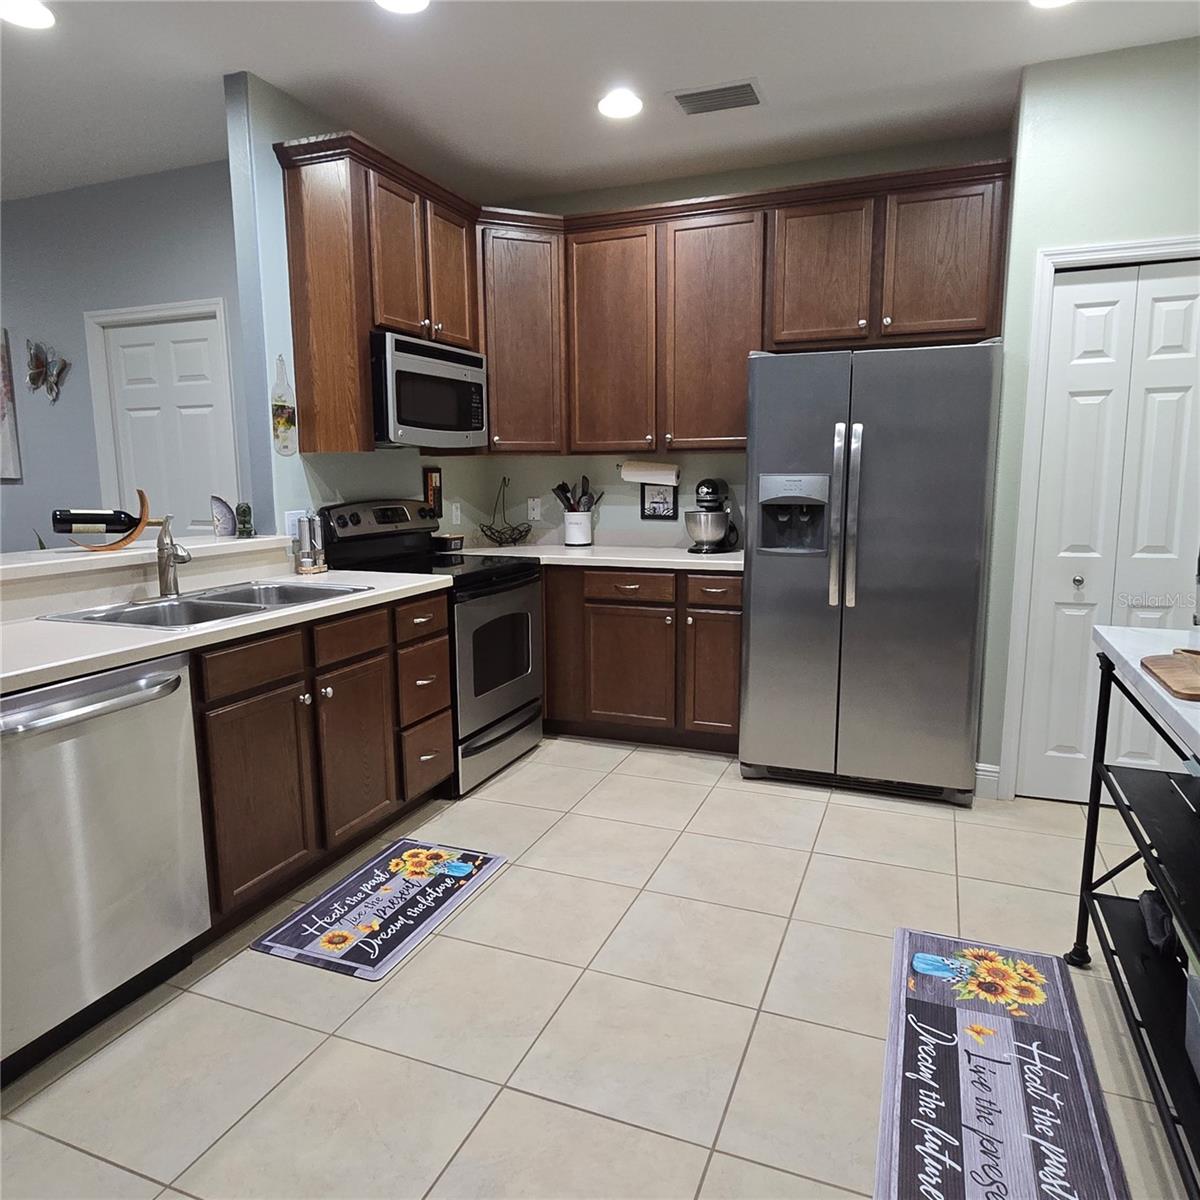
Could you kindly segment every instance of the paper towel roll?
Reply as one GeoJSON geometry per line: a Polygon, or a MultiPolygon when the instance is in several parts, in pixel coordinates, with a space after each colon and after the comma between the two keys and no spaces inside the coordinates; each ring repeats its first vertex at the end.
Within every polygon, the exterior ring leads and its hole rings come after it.
{"type": "Polygon", "coordinates": [[[678,486],[679,478],[679,468],[672,464],[651,460],[627,460],[620,465],[621,478],[627,482],[654,484],[662,486],[678,486]]]}

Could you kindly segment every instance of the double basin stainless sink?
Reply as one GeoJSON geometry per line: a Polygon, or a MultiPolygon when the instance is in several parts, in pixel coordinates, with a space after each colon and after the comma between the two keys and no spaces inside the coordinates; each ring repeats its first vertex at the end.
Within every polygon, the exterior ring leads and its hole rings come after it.
{"type": "Polygon", "coordinates": [[[373,590],[366,586],[264,582],[251,582],[214,588],[175,597],[99,607],[44,617],[48,620],[101,624],[180,629],[275,609],[311,603],[344,595],[373,590]]]}

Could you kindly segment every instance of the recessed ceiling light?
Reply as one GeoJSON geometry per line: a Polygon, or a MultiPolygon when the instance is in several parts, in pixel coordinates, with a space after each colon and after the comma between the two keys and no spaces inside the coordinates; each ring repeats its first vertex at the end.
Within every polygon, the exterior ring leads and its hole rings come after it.
{"type": "Polygon", "coordinates": [[[637,115],[643,109],[643,102],[631,89],[623,87],[619,87],[612,90],[598,102],[598,109],[601,114],[613,119],[626,119],[637,115]]]}
{"type": "Polygon", "coordinates": [[[428,8],[430,0],[376,0],[377,5],[389,12],[406,15],[412,15],[423,11],[428,8]]]}
{"type": "Polygon", "coordinates": [[[1074,0],[1030,0],[1031,5],[1037,8],[1048,9],[1064,7],[1074,2],[1074,0]]]}
{"type": "Polygon", "coordinates": [[[0,0],[0,18],[13,24],[32,29],[46,29],[56,24],[54,14],[39,0],[0,0]]]}

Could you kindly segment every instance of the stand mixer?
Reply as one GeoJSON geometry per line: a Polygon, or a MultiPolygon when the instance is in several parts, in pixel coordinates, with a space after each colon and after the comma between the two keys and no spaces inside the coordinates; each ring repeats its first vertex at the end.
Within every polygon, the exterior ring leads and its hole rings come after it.
{"type": "Polygon", "coordinates": [[[732,519],[732,506],[728,484],[725,480],[717,478],[705,478],[698,483],[696,489],[696,509],[684,511],[685,529],[695,543],[688,549],[690,553],[704,554],[730,552],[737,547],[739,540],[739,531],[732,519]]]}

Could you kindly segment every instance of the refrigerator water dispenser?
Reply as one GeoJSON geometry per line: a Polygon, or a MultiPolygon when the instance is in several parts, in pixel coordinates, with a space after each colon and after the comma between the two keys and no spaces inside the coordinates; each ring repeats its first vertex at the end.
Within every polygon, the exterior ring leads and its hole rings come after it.
{"type": "Polygon", "coordinates": [[[803,475],[759,475],[760,534],[759,545],[761,550],[779,553],[823,555],[828,553],[828,514],[830,479],[829,474],[807,474],[803,475]]]}

